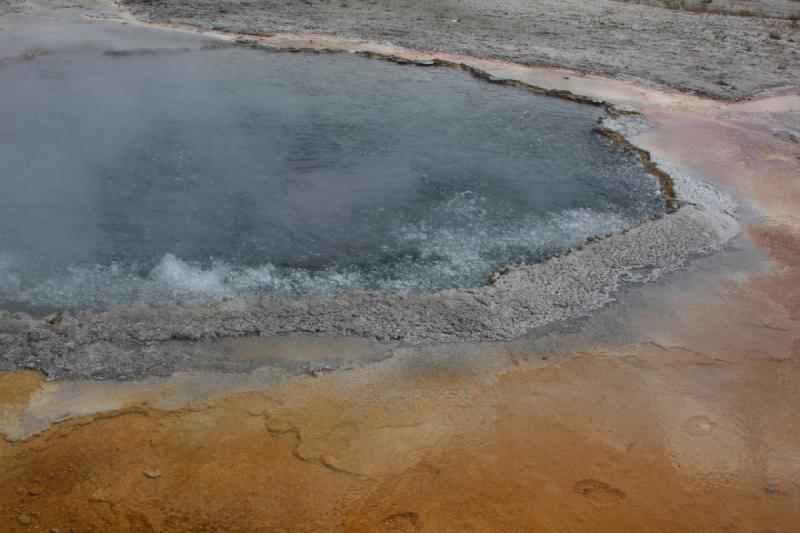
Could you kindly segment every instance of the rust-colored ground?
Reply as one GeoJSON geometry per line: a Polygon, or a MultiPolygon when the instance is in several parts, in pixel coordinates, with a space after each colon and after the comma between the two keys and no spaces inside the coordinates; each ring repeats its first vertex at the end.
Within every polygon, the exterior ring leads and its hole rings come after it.
{"type": "MultiPolygon", "coordinates": [[[[772,354],[744,349],[706,355],[687,347],[658,346],[652,343],[621,348],[616,354],[587,354],[571,358],[558,367],[513,371],[485,384],[457,371],[415,376],[396,382],[386,375],[351,384],[332,375],[309,378],[304,385],[262,393],[244,394],[172,412],[159,412],[143,406],[60,423],[38,436],[0,447],[1,530],[56,527],[61,531],[264,531],[273,530],[578,531],[791,531],[800,521],[798,443],[800,439],[800,368],[796,341],[789,353],[772,354]]],[[[38,386],[27,374],[5,377],[3,389],[16,380],[21,391],[38,386]]],[[[753,305],[735,294],[725,304],[753,305]]]]}
{"type": "MultiPolygon", "coordinates": [[[[800,531],[800,216],[800,148],[772,133],[800,110],[800,97],[793,95],[743,104],[724,104],[597,78],[564,75],[564,71],[522,69],[498,62],[496,72],[639,107],[656,127],[633,141],[654,153],[729,189],[744,205],[747,231],[729,251],[639,290],[555,342],[552,356],[524,340],[488,348],[470,345],[429,348],[428,365],[413,364],[398,358],[357,366],[353,370],[294,378],[283,384],[213,395],[169,409],[157,406],[157,399],[181,388],[174,384],[126,396],[114,410],[107,407],[48,425],[40,433],[0,442],[0,531],[383,531],[800,531]],[[480,350],[486,358],[469,358],[480,350]]],[[[44,382],[37,373],[0,373],[0,421],[5,429],[44,414],[47,395],[68,385],[44,382]]],[[[124,386],[106,384],[103,398],[124,386]]],[[[88,399],[96,385],[84,384],[88,399]]]]}

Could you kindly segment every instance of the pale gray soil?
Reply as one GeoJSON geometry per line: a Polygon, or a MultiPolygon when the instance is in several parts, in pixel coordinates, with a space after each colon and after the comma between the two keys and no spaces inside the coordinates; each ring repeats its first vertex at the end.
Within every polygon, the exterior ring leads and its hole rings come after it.
{"type": "Polygon", "coordinates": [[[685,11],[691,11],[705,13],[726,13],[743,16],[772,17],[790,19],[796,16],[800,17],[800,0],[614,0],[618,2],[625,2],[685,11]]]}
{"type": "MultiPolygon", "coordinates": [[[[800,30],[795,22],[783,19],[704,14],[608,0],[259,0],[123,0],[138,17],[255,34],[285,31],[327,33],[389,42],[419,50],[437,50],[490,58],[502,58],[524,63],[561,66],[599,74],[633,77],[727,99],[744,98],[766,88],[797,84],[800,77],[800,30]]],[[[792,0],[752,1],[723,0],[719,8],[746,3],[777,13],[789,4],[800,4],[792,0]]]]}
{"type": "Polygon", "coordinates": [[[742,16],[760,16],[782,18],[800,17],[800,0],[615,0],[618,1],[688,11],[710,13],[721,13],[734,14],[742,16]]]}

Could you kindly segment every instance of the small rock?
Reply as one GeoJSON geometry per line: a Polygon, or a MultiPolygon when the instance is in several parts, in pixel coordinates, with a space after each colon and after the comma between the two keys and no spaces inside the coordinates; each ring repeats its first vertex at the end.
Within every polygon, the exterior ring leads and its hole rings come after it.
{"type": "Polygon", "coordinates": [[[783,141],[796,143],[800,143],[800,137],[797,135],[787,131],[778,131],[774,133],[774,136],[783,141]]]}
{"type": "Polygon", "coordinates": [[[436,63],[432,60],[425,60],[419,59],[421,60],[416,60],[415,59],[414,64],[418,66],[432,66],[436,63]]]}
{"type": "Polygon", "coordinates": [[[59,312],[45,317],[45,321],[54,327],[58,327],[63,320],[63,313],[59,312]]]}
{"type": "Polygon", "coordinates": [[[143,472],[144,476],[151,479],[159,478],[163,475],[162,474],[160,470],[144,470],[143,472]]]}
{"type": "Polygon", "coordinates": [[[306,363],[302,366],[302,370],[306,373],[310,375],[315,376],[319,373],[325,371],[332,371],[337,369],[336,365],[328,363],[322,362],[312,362],[314,361],[306,363]]]}
{"type": "Polygon", "coordinates": [[[16,517],[17,522],[22,525],[27,525],[31,524],[32,520],[30,516],[22,514],[16,517]]]}
{"type": "Polygon", "coordinates": [[[780,493],[782,492],[780,488],[773,486],[767,486],[764,491],[768,493],[769,494],[773,494],[780,493]]]}
{"type": "Polygon", "coordinates": [[[388,516],[383,519],[383,525],[391,529],[406,529],[410,527],[416,528],[420,521],[419,516],[416,512],[411,512],[407,511],[388,516]]]}

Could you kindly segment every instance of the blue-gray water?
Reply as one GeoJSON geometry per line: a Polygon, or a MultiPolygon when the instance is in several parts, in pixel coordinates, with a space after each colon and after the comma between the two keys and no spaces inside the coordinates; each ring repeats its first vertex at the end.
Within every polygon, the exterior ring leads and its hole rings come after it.
{"type": "Polygon", "coordinates": [[[534,261],[582,242],[587,236],[618,231],[662,209],[657,183],[634,158],[591,131],[601,110],[477,80],[458,70],[397,65],[345,55],[277,54],[245,49],[223,49],[181,53],[111,56],[92,53],[49,55],[0,67],[0,307],[45,309],[138,303],[165,304],[235,297],[326,295],[352,289],[426,291],[483,284],[491,270],[517,260],[534,261]]]}

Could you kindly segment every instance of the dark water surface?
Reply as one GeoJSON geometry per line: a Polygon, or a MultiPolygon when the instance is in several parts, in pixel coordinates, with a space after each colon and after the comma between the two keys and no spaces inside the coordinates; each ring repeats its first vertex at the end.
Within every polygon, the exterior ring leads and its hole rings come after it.
{"type": "Polygon", "coordinates": [[[164,304],[235,297],[329,295],[352,289],[426,291],[483,284],[489,271],[516,260],[532,261],[582,242],[587,236],[618,231],[663,208],[656,180],[642,169],[637,160],[590,130],[602,112],[595,108],[482,82],[454,69],[403,66],[345,55],[279,54],[244,49],[118,56],[88,53],[44,56],[0,68],[0,308],[98,307],[137,302],[164,304]]]}

